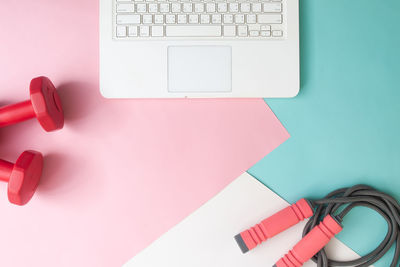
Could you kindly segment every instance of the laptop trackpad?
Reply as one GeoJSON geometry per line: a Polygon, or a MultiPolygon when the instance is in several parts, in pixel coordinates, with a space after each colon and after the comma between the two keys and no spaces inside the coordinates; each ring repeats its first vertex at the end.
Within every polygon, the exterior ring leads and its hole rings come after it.
{"type": "Polygon", "coordinates": [[[168,49],[168,91],[173,92],[230,92],[232,87],[231,84],[231,61],[231,46],[170,46],[168,49]]]}

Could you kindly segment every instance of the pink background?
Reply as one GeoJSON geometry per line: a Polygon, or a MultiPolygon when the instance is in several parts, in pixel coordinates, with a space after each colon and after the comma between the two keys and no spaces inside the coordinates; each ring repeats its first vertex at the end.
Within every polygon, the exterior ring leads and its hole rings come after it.
{"type": "Polygon", "coordinates": [[[0,106],[27,99],[29,82],[34,76],[45,75],[51,78],[59,90],[65,110],[66,124],[63,130],[52,133],[45,133],[35,120],[0,129],[0,158],[14,161],[23,150],[35,149],[46,155],[44,173],[37,193],[27,206],[21,207],[8,204],[5,183],[0,184],[0,252],[0,266],[59,266],[108,266],[119,266],[129,259],[206,201],[239,175],[288,138],[288,134],[262,100],[107,100],[100,96],[98,84],[98,1],[38,0],[34,1],[0,1],[0,106]]]}

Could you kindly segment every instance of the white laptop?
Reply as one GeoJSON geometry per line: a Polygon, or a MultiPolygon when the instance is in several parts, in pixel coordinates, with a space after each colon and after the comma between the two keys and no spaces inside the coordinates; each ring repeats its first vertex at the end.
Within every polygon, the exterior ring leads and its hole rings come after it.
{"type": "Polygon", "coordinates": [[[299,80],[299,35],[298,0],[100,0],[100,88],[102,95],[108,98],[170,98],[193,97],[293,97],[298,93],[300,85],[299,80]]]}

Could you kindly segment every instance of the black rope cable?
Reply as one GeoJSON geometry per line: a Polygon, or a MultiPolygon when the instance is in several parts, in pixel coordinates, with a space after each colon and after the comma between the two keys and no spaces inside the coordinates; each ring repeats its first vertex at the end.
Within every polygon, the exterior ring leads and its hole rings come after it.
{"type": "Polygon", "coordinates": [[[340,222],[342,222],[344,218],[349,212],[356,207],[365,207],[373,210],[380,214],[387,223],[388,229],[386,234],[383,240],[377,247],[367,254],[357,259],[349,261],[340,261],[329,259],[324,248],[311,259],[320,267],[341,266],[368,267],[373,264],[383,257],[394,245],[395,249],[393,257],[390,267],[398,267],[400,263],[400,205],[398,201],[389,195],[379,191],[369,186],[363,185],[356,185],[351,187],[336,190],[328,194],[325,198],[317,200],[309,200],[315,210],[314,214],[306,224],[303,233],[303,237],[322,221],[324,217],[329,214],[340,222]]]}

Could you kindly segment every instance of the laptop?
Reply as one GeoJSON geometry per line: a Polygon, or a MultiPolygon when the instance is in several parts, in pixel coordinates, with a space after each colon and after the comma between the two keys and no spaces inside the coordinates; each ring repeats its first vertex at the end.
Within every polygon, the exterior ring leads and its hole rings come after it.
{"type": "Polygon", "coordinates": [[[100,91],[105,98],[182,98],[186,97],[211,98],[293,97],[298,94],[300,85],[299,78],[299,0],[100,0],[100,91]]]}

